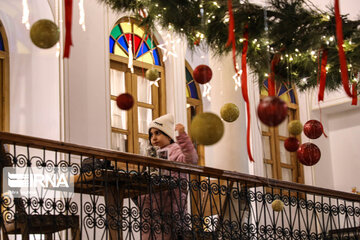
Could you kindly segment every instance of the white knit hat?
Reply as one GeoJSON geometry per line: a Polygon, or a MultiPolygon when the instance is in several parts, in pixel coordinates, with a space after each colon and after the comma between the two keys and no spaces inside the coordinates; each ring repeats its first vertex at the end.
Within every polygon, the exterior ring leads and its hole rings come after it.
{"type": "Polygon", "coordinates": [[[149,128],[147,129],[155,128],[160,130],[170,137],[173,141],[175,138],[175,133],[174,118],[172,114],[167,114],[153,120],[149,125],[149,128]]]}

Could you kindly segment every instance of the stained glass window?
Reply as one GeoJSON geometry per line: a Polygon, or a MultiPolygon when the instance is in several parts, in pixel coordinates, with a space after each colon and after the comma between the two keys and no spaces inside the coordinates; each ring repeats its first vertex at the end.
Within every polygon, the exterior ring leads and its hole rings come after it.
{"type": "MultiPolygon", "coordinates": [[[[279,86],[281,87],[277,87],[276,90],[277,91],[275,95],[277,96],[284,101],[288,103],[292,103],[297,104],[295,95],[294,90],[291,85],[288,85],[283,83],[279,86]]],[[[268,96],[268,79],[266,79],[263,83],[263,85],[261,89],[261,95],[268,96]]]]}
{"type": "Polygon", "coordinates": [[[186,75],[186,97],[194,98],[195,99],[199,99],[198,93],[197,91],[197,87],[189,70],[185,67],[186,75]]]}
{"type": "Polygon", "coordinates": [[[109,39],[110,53],[121,56],[125,57],[129,57],[129,53],[132,54],[134,60],[140,61],[151,64],[160,66],[161,64],[159,52],[153,38],[140,27],[136,23],[130,22],[121,22],[112,29],[109,39]],[[130,41],[132,46],[131,49],[131,53],[129,49],[130,41]]]}
{"type": "Polygon", "coordinates": [[[0,33],[0,51],[5,51],[3,39],[1,32],[0,33]]]}

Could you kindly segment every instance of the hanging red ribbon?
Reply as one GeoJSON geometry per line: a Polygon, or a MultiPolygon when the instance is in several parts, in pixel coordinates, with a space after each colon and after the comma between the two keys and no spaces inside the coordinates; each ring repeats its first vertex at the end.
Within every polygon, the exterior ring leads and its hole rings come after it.
{"type": "Polygon", "coordinates": [[[335,11],[336,31],[337,41],[339,57],[341,73],[342,82],[344,89],[348,96],[352,98],[352,105],[356,105],[357,103],[357,92],[354,92],[355,89],[356,91],[356,86],[353,85],[353,94],[350,90],[349,83],[347,69],[346,58],[345,53],[343,47],[343,43],[342,20],[340,15],[339,4],[339,0],[335,0],[334,9],[335,7],[335,11]]]}
{"type": "Polygon", "coordinates": [[[226,47],[232,46],[232,54],[234,67],[236,74],[238,71],[236,64],[236,45],[234,29],[235,28],[233,12],[232,7],[232,0],[228,0],[229,19],[229,24],[228,39],[226,45],[226,47]]]}
{"type": "Polygon", "coordinates": [[[245,103],[246,101],[247,119],[247,150],[250,161],[254,162],[254,160],[251,153],[250,142],[250,122],[251,118],[250,111],[250,105],[248,96],[247,81],[247,59],[248,41],[249,37],[248,36],[248,27],[246,24],[243,37],[244,39],[243,43],[242,56],[241,67],[242,71],[241,78],[241,83],[242,93],[245,103]]]}
{"type": "Polygon", "coordinates": [[[271,62],[271,72],[269,77],[268,78],[268,95],[271,96],[275,96],[275,68],[279,62],[280,60],[280,54],[278,53],[276,54],[275,54],[271,62]]]}
{"type": "MultiPolygon", "coordinates": [[[[250,161],[254,162],[254,160],[251,153],[250,142],[250,108],[248,96],[247,83],[247,71],[246,66],[247,60],[246,60],[248,45],[248,26],[246,25],[245,27],[242,54],[241,69],[242,67],[241,82],[242,93],[245,103],[246,101],[247,117],[247,150],[250,161]]],[[[226,44],[227,47],[232,46],[232,52],[233,64],[236,74],[239,75],[239,70],[236,65],[236,45],[234,29],[235,25],[234,23],[234,19],[232,7],[232,0],[228,0],[229,20],[229,25],[228,40],[226,44]]]]}
{"type": "Polygon", "coordinates": [[[72,16],[73,0],[64,0],[65,2],[65,29],[66,33],[65,34],[65,38],[64,53],[63,58],[69,58],[70,52],[70,46],[72,46],[72,37],[71,33],[72,25],[72,16]]]}
{"type": "Polygon", "coordinates": [[[320,83],[318,97],[318,101],[323,101],[324,97],[324,93],[326,82],[326,69],[328,54],[328,49],[323,49],[322,54],[321,64],[320,77],[320,83]]]}
{"type": "Polygon", "coordinates": [[[353,94],[352,101],[352,105],[357,105],[357,98],[358,100],[357,93],[357,84],[358,83],[354,82],[352,84],[352,90],[353,94]]]}

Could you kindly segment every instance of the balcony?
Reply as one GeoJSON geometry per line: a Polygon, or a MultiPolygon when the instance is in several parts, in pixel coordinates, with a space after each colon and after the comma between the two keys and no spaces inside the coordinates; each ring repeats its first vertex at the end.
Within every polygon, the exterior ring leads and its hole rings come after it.
{"type": "Polygon", "coordinates": [[[172,162],[131,154],[95,148],[2,132],[0,136],[1,145],[6,147],[1,152],[2,179],[1,220],[2,235],[4,239],[32,239],[109,239],[360,239],[360,195],[271,179],[229,171],[172,162]],[[6,169],[13,174],[29,168],[48,173],[56,169],[70,169],[70,184],[73,188],[73,193],[62,191],[60,196],[48,196],[42,190],[31,195],[14,196],[4,189],[6,182],[11,180],[6,169]],[[281,200],[283,208],[275,212],[271,205],[274,200],[281,200]]]}

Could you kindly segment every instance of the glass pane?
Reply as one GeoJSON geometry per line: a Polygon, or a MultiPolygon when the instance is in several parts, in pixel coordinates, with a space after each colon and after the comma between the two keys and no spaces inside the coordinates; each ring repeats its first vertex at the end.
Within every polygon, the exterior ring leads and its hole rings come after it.
{"type": "Polygon", "coordinates": [[[150,123],[152,120],[152,109],[150,109],[139,107],[138,110],[138,127],[139,133],[149,134],[148,133],[148,127],[150,123]]]}
{"type": "Polygon", "coordinates": [[[273,177],[272,172],[272,165],[270,164],[264,164],[264,169],[265,177],[267,178],[271,178],[273,177]]]}
{"type": "Polygon", "coordinates": [[[288,127],[288,116],[278,127],[279,135],[282,136],[287,137],[289,136],[288,127]]]}
{"type": "Polygon", "coordinates": [[[267,159],[271,159],[271,153],[270,138],[269,136],[262,136],[263,140],[263,144],[264,158],[267,159]]]}
{"type": "Polygon", "coordinates": [[[137,91],[138,101],[150,104],[152,103],[151,88],[150,81],[141,76],[137,76],[137,91]]]}
{"type": "Polygon", "coordinates": [[[127,135],[122,134],[113,132],[111,134],[111,149],[123,152],[127,152],[128,150],[127,145],[128,147],[128,144],[127,135]]]}
{"type": "Polygon", "coordinates": [[[140,155],[147,156],[147,148],[149,147],[149,143],[148,139],[139,138],[139,143],[140,155]]]}
{"type": "Polygon", "coordinates": [[[112,100],[111,101],[111,126],[114,127],[124,129],[126,130],[127,128],[127,112],[118,108],[116,104],[116,101],[112,100]]]}
{"type": "Polygon", "coordinates": [[[111,69],[110,70],[111,88],[111,95],[117,96],[121,93],[124,93],[125,91],[125,73],[117,70],[111,69]]]}
{"type": "Polygon", "coordinates": [[[280,159],[282,163],[289,164],[291,165],[292,164],[291,159],[291,153],[285,149],[284,145],[284,141],[280,140],[279,142],[280,152],[280,159]]]}
{"type": "Polygon", "coordinates": [[[284,181],[288,181],[292,182],[293,180],[292,173],[292,169],[284,168],[282,168],[282,180],[284,181]]]}

